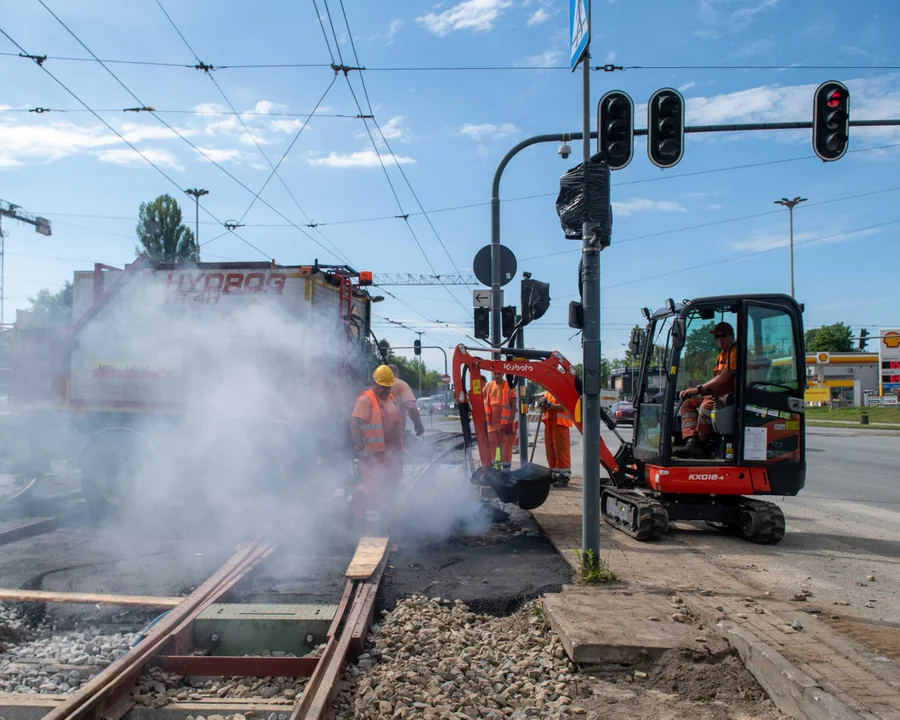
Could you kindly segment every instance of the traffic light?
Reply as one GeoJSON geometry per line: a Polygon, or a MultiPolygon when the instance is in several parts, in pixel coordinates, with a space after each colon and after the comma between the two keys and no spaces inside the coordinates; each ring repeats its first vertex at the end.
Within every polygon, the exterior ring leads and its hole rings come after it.
{"type": "Polygon", "coordinates": [[[523,273],[524,278],[521,282],[522,321],[524,325],[543,316],[546,312],[550,305],[549,284],[532,279],[529,273],[523,273]]]}
{"type": "Polygon", "coordinates": [[[634,102],[627,93],[620,91],[610,91],[603,95],[598,104],[598,152],[605,154],[610,170],[617,170],[626,167],[633,158],[634,119],[634,102]]]}
{"type": "Polygon", "coordinates": [[[414,353],[417,357],[421,355],[421,342],[418,338],[414,342],[414,353]]]}
{"type": "Polygon", "coordinates": [[[817,156],[825,162],[838,160],[846,153],[849,143],[849,92],[844,84],[837,81],[827,81],[819,86],[814,94],[813,115],[813,147],[817,156]]]}
{"type": "Polygon", "coordinates": [[[488,339],[490,334],[490,318],[489,309],[484,307],[474,308],[474,335],[476,339],[488,339]]]}
{"type": "Polygon", "coordinates": [[[859,344],[858,347],[859,351],[865,350],[867,343],[867,338],[869,334],[867,329],[863,328],[860,332],[859,344]]]}
{"type": "Polygon", "coordinates": [[[511,337],[515,330],[516,322],[516,310],[515,306],[507,306],[501,308],[501,317],[502,323],[501,327],[502,331],[502,335],[505,339],[511,337]]]}
{"type": "Polygon", "coordinates": [[[676,90],[669,88],[664,88],[657,91],[652,95],[648,104],[648,154],[651,161],[660,168],[671,168],[681,160],[684,150],[684,122],[685,112],[683,96],[676,90]]]}

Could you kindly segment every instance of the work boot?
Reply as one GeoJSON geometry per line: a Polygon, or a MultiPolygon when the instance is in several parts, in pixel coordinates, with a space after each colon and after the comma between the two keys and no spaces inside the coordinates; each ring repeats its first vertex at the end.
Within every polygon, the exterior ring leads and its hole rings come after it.
{"type": "Polygon", "coordinates": [[[708,459],[709,455],[702,446],[695,436],[691,436],[684,445],[677,447],[673,450],[674,457],[689,459],[708,459]]]}
{"type": "Polygon", "coordinates": [[[560,488],[564,488],[569,486],[570,476],[564,473],[555,473],[554,476],[555,480],[552,487],[560,488]]]}

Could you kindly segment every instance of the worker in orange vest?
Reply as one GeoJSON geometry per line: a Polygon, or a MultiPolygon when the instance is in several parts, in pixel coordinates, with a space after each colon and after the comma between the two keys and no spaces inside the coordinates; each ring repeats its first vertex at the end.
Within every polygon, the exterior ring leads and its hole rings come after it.
{"type": "Polygon", "coordinates": [[[568,487],[571,476],[570,429],[574,423],[569,417],[563,405],[548,391],[544,393],[543,399],[541,404],[544,410],[545,436],[545,447],[548,464],[553,473],[555,487],[568,487]]]}
{"type": "Polygon", "coordinates": [[[495,458],[498,446],[501,452],[502,470],[510,470],[513,450],[515,442],[515,424],[514,420],[516,403],[515,394],[509,386],[503,373],[493,372],[492,381],[488,383],[484,390],[484,399],[488,433],[488,445],[491,459],[495,458]]]}
{"type": "Polygon", "coordinates": [[[391,393],[394,379],[391,369],[386,365],[380,365],[373,373],[374,386],[358,395],[351,419],[351,438],[359,459],[360,479],[353,496],[354,516],[359,520],[365,520],[367,524],[382,522],[382,511],[387,507],[394,489],[399,485],[402,468],[402,448],[403,416],[391,393]]]}

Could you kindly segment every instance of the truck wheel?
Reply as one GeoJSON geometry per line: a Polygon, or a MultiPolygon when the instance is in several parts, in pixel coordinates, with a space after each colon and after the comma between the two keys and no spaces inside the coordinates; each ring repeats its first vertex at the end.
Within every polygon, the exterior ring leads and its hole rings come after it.
{"type": "Polygon", "coordinates": [[[126,507],[134,506],[138,481],[146,478],[157,458],[156,448],[140,433],[125,427],[114,427],[101,430],[88,437],[78,454],[77,465],[81,471],[82,490],[91,516],[96,519],[120,515],[126,507]]]}

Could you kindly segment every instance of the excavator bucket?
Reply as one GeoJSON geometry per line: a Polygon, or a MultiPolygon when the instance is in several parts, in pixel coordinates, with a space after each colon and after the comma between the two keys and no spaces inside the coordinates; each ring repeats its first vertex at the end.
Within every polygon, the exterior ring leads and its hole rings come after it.
{"type": "Polygon", "coordinates": [[[502,502],[514,504],[525,510],[532,510],[541,506],[549,495],[553,481],[552,472],[549,468],[532,463],[528,463],[515,470],[497,470],[489,466],[484,466],[476,470],[471,480],[472,484],[490,487],[502,502]]]}

